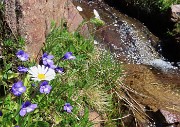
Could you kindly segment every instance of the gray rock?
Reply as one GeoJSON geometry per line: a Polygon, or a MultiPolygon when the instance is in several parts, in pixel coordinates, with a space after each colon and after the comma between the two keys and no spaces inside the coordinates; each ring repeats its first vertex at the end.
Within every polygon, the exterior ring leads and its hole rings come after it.
{"type": "Polygon", "coordinates": [[[171,20],[174,22],[180,22],[180,4],[176,5],[172,5],[171,8],[171,18],[172,16],[171,20]]]}

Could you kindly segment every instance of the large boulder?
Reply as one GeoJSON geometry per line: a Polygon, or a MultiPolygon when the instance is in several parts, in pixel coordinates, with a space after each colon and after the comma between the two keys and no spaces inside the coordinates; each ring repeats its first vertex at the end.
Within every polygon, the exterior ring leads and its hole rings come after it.
{"type": "Polygon", "coordinates": [[[26,42],[26,46],[27,52],[31,54],[32,57],[36,57],[42,47],[44,42],[45,42],[45,38],[49,31],[50,31],[51,23],[53,21],[58,25],[63,18],[67,23],[68,27],[70,31],[77,29],[78,25],[82,22],[83,18],[80,16],[78,11],[74,5],[68,0],[22,0],[24,1],[18,0],[7,0],[9,1],[5,1],[5,14],[6,20],[10,28],[14,35],[18,35],[18,34],[25,38],[26,42]]]}

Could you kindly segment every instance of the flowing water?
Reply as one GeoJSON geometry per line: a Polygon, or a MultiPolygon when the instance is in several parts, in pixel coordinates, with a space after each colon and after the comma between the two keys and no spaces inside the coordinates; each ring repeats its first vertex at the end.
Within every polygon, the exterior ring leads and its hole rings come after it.
{"type": "Polygon", "coordinates": [[[80,13],[87,19],[94,18],[93,9],[96,9],[100,16],[103,21],[105,21],[106,25],[98,30],[97,29],[96,36],[97,40],[101,42],[100,44],[103,44],[111,50],[116,56],[118,58],[122,61],[127,63],[151,65],[164,71],[171,69],[176,69],[176,67],[173,67],[170,63],[165,61],[165,57],[164,59],[155,49],[162,50],[161,47],[157,47],[160,45],[160,40],[155,36],[141,23],[137,20],[129,17],[127,15],[123,14],[112,8],[103,2],[88,1],[84,0],[86,1],[79,1],[79,2],[84,9],[84,11],[80,13]]]}
{"type": "MultiPolygon", "coordinates": [[[[126,77],[124,80],[125,85],[130,87],[137,92],[146,96],[147,97],[142,97],[135,95],[134,96],[141,104],[146,105],[150,107],[155,110],[162,109],[175,112],[175,113],[180,114],[180,90],[179,71],[178,67],[175,67],[162,56],[157,50],[162,50],[160,46],[160,39],[152,34],[143,23],[126,15],[105,4],[102,0],[75,0],[74,4],[82,7],[83,11],[79,13],[87,20],[91,18],[95,17],[93,13],[94,8],[99,14],[101,18],[105,23],[105,25],[95,30],[95,39],[99,42],[100,46],[111,51],[115,55],[117,59],[124,63],[126,73],[126,77]]],[[[90,24],[90,31],[94,31],[90,24]]]]}

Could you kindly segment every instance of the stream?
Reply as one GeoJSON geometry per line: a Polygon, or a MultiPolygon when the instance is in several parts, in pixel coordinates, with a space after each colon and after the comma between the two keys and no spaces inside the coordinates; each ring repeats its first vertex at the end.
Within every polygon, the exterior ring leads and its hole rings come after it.
{"type": "Polygon", "coordinates": [[[161,54],[158,53],[162,51],[161,42],[161,40],[150,32],[145,25],[137,20],[130,17],[112,8],[106,4],[102,2],[86,1],[82,1],[78,2],[80,3],[82,7],[86,8],[85,11],[81,12],[82,16],[86,19],[89,20],[87,19],[93,18],[94,14],[93,13],[93,9],[99,10],[98,11],[98,12],[102,20],[105,21],[106,25],[96,32],[96,38],[100,43],[102,45],[109,49],[115,54],[117,58],[124,62],[128,63],[139,64],[151,65],[155,67],[159,68],[163,70],[176,69],[176,67],[173,67],[170,62],[166,61],[166,57],[165,59],[161,54]]]}
{"type": "MultiPolygon", "coordinates": [[[[73,0],[74,5],[82,7],[83,11],[79,12],[85,20],[89,20],[89,19],[94,17],[93,9],[94,9],[99,13],[100,17],[105,23],[105,25],[95,30],[95,39],[99,44],[99,46],[111,51],[111,52],[123,65],[126,72],[126,75],[124,80],[124,84],[131,88],[137,93],[144,95],[145,96],[140,96],[134,93],[132,95],[141,105],[148,106],[153,112],[161,112],[166,111],[178,118],[168,122],[168,118],[166,118],[167,123],[174,123],[180,121],[180,91],[179,70],[180,72],[179,66],[173,66],[172,62],[167,61],[163,54],[160,54],[161,51],[169,51],[162,48],[164,48],[161,43],[162,40],[151,33],[145,25],[136,19],[130,17],[126,15],[111,7],[102,0],[73,0]]],[[[159,124],[156,120],[154,124],[159,124]]],[[[91,28],[91,26],[88,27],[91,28]]]]}

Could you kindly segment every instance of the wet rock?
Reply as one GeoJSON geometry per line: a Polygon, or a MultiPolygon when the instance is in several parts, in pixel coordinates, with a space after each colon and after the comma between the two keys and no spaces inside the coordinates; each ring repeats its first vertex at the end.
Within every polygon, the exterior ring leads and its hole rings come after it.
{"type": "MultiPolygon", "coordinates": [[[[42,47],[44,42],[45,42],[45,38],[50,30],[51,24],[52,20],[53,21],[58,25],[59,25],[61,20],[64,19],[70,31],[77,29],[78,25],[82,22],[83,18],[79,15],[79,13],[76,8],[72,3],[71,1],[67,0],[43,0],[45,1],[39,0],[22,0],[24,1],[16,0],[7,0],[9,1],[5,1],[6,13],[6,20],[10,27],[13,33],[17,34],[17,33],[23,37],[24,37],[27,43],[26,47],[27,51],[31,54],[32,57],[36,57],[42,47]]],[[[87,31],[87,27],[83,28],[84,33],[88,33],[87,31]]]]}
{"type": "Polygon", "coordinates": [[[160,110],[161,112],[164,116],[167,122],[173,124],[174,123],[178,124],[179,123],[180,125],[179,121],[180,123],[180,113],[179,115],[174,112],[175,113],[164,110],[160,110]]]}
{"type": "MultiPolygon", "coordinates": [[[[129,87],[129,90],[133,99],[134,100],[138,103],[149,107],[152,111],[153,112],[157,112],[159,109],[164,110],[169,112],[169,114],[173,114],[180,115],[180,99],[179,101],[180,95],[180,83],[179,78],[180,78],[177,74],[167,73],[162,72],[150,66],[131,64],[124,65],[126,76],[124,79],[124,84],[127,85],[127,90],[129,87]]],[[[156,115],[152,116],[149,117],[154,121],[155,121],[155,117],[156,115]]],[[[160,122],[159,120],[158,124],[163,124],[167,123],[165,122],[160,122]]],[[[171,119],[172,119],[176,117],[171,117],[171,119]]],[[[166,119],[168,123],[168,119],[166,119]]],[[[168,124],[166,124],[166,125],[170,125],[168,124]]]]}
{"type": "Polygon", "coordinates": [[[180,22],[180,4],[178,5],[172,5],[171,8],[171,18],[172,16],[171,20],[174,22],[180,22]]]}
{"type": "Polygon", "coordinates": [[[149,65],[151,65],[156,68],[163,71],[164,72],[170,71],[171,70],[175,70],[179,68],[172,66],[170,62],[165,61],[161,59],[155,59],[151,61],[150,60],[149,65]]]}

